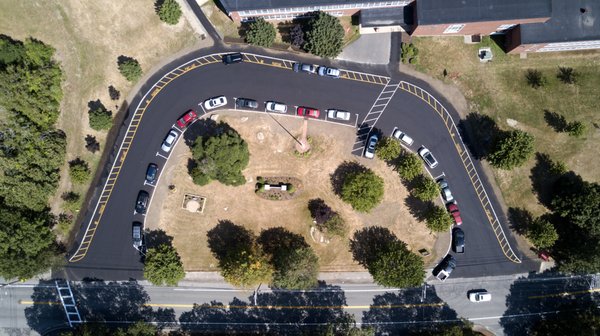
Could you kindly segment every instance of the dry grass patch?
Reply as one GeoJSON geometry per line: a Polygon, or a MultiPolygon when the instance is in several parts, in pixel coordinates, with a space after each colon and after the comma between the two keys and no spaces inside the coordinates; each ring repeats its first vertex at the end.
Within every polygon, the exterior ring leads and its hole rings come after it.
{"type": "MultiPolygon", "coordinates": [[[[155,13],[153,2],[145,0],[113,1],[106,0],[94,1],[67,0],[63,1],[29,1],[7,0],[0,2],[0,31],[16,39],[24,39],[31,36],[53,46],[57,50],[56,55],[61,64],[64,73],[63,98],[60,118],[57,127],[65,131],[67,135],[67,161],[79,156],[88,162],[94,171],[100,159],[100,152],[93,154],[86,150],[84,138],[88,134],[94,135],[101,144],[101,152],[105,149],[106,133],[90,130],[88,123],[88,102],[100,99],[115,115],[133,87],[117,71],[117,57],[121,55],[131,56],[139,60],[144,71],[148,71],[162,59],[182,49],[190,47],[196,43],[192,30],[183,17],[178,25],[170,26],[161,22],[155,13]],[[111,102],[108,92],[108,85],[114,85],[121,93],[121,100],[111,102]]],[[[74,190],[84,196],[89,185],[72,185],[68,178],[66,162],[57,193],[51,203],[53,212],[60,212],[62,206],[60,196],[63,192],[74,190]]]]}
{"type": "MultiPolygon", "coordinates": [[[[494,49],[494,60],[486,64],[480,63],[477,58],[477,51],[482,45],[465,45],[462,38],[442,37],[438,38],[414,38],[413,42],[419,50],[419,64],[416,68],[445,82],[457,85],[465,95],[469,103],[469,112],[476,111],[491,116],[501,129],[510,129],[506,119],[515,119],[518,123],[517,128],[527,131],[535,137],[535,151],[549,154],[552,160],[561,161],[585,179],[592,181],[600,181],[600,170],[596,168],[600,163],[600,148],[596,145],[600,139],[600,101],[597,99],[600,85],[600,52],[595,51],[581,52],[529,54],[527,59],[520,59],[518,55],[503,55],[491,41],[485,41],[483,45],[491,45],[494,49]],[[544,110],[560,113],[570,121],[581,121],[585,123],[588,130],[583,138],[575,138],[563,133],[556,133],[544,120],[544,110]],[[536,69],[541,71],[547,80],[547,85],[537,90],[528,86],[525,79],[526,69],[536,69]],[[574,68],[579,75],[577,85],[562,84],[556,77],[559,66],[574,68]]],[[[530,175],[536,160],[531,159],[525,166],[509,171],[493,171],[508,205],[517,207],[525,205],[538,216],[545,211],[532,190],[530,175]]]]}
{"type": "MultiPolygon", "coordinates": [[[[373,170],[385,180],[385,194],[382,203],[369,214],[358,214],[331,191],[330,176],[341,163],[358,159],[350,154],[351,147],[355,140],[355,129],[339,126],[333,127],[327,123],[309,121],[308,135],[312,137],[312,155],[302,158],[294,154],[294,141],[268,116],[232,114],[220,117],[240,133],[248,143],[251,155],[248,168],[243,172],[249,182],[241,187],[227,187],[215,181],[204,187],[195,186],[187,173],[186,164],[191,154],[188,148],[180,142],[170,158],[169,166],[161,177],[161,182],[153,198],[153,204],[147,219],[157,219],[146,222],[149,229],[161,228],[174,237],[174,242],[182,258],[186,270],[215,270],[217,262],[208,248],[206,234],[220,220],[228,220],[251,229],[257,234],[263,229],[280,226],[304,236],[306,240],[315,250],[321,261],[322,270],[338,271],[342,270],[355,271],[364,270],[353,261],[349,251],[348,240],[355,230],[372,225],[387,227],[410,246],[413,251],[425,248],[431,251],[436,237],[429,232],[424,223],[417,222],[403,204],[408,194],[397,174],[379,160],[358,160],[373,170]],[[333,238],[328,246],[312,241],[309,232],[311,220],[307,206],[309,199],[321,198],[345,219],[350,228],[348,238],[333,238]],[[302,193],[295,199],[283,201],[272,201],[263,199],[255,195],[256,176],[288,176],[300,179],[303,184],[302,193]],[[193,214],[180,209],[183,196],[186,192],[207,197],[206,208],[202,215],[193,214]],[[169,184],[176,185],[176,191],[171,193],[166,189],[169,184]]],[[[279,117],[278,119],[292,134],[301,132],[302,122],[299,118],[279,117]]]]}

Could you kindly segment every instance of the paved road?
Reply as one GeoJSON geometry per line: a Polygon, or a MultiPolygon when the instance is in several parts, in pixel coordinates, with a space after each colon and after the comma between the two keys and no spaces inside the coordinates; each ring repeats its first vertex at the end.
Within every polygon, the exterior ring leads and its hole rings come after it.
{"type": "MultiPolygon", "coordinates": [[[[294,114],[293,106],[303,105],[323,109],[335,107],[359,114],[358,123],[366,122],[366,130],[374,126],[385,134],[390,134],[394,126],[400,127],[415,138],[414,151],[422,144],[433,150],[441,165],[432,172],[434,176],[445,172],[463,213],[463,227],[467,236],[467,253],[458,257],[458,268],[454,276],[470,277],[517,273],[536,270],[538,266],[515,250],[522,263],[515,263],[508,260],[500,245],[461,158],[466,156],[458,154],[447,127],[450,115],[457,121],[457,113],[440,99],[441,103],[448,108],[448,116],[441,116],[432,107],[430,98],[425,99],[422,92],[416,93],[410,82],[436,95],[427,85],[410,78],[377,76],[349,71],[342,73],[346,79],[330,79],[290,71],[291,62],[247,55],[245,63],[227,66],[220,64],[220,56],[206,57],[190,63],[161,80],[158,88],[144,87],[141,92],[148,92],[144,97],[139,96],[132,103],[110,160],[117,162],[117,167],[111,171],[112,164],[104,171],[104,177],[87,212],[78,240],[83,242],[80,248],[71,251],[71,261],[64,272],[55,274],[72,279],[95,278],[108,280],[141,279],[142,265],[139,253],[133,248],[131,240],[131,223],[135,220],[143,221],[143,215],[134,215],[133,209],[137,194],[140,189],[152,192],[153,187],[143,184],[145,169],[151,161],[163,168],[168,154],[160,151],[160,145],[168,131],[180,115],[191,108],[204,112],[198,104],[207,98],[218,95],[226,95],[229,101],[228,108],[233,108],[233,97],[250,97],[262,102],[273,99],[281,101],[291,106],[288,114],[294,114]]],[[[171,64],[148,82],[153,83],[177,65],[171,64]]],[[[178,65],[201,55],[196,53],[174,63],[178,65]]],[[[494,196],[490,195],[489,205],[499,209],[494,196]]],[[[501,220],[504,231],[508,233],[506,221],[501,220]]],[[[506,241],[515,245],[509,233],[506,241]]],[[[358,65],[355,70],[363,70],[358,65]]]]}
{"type": "MultiPolygon", "coordinates": [[[[143,320],[191,330],[231,331],[268,330],[289,334],[320,328],[346,314],[353,315],[359,325],[376,327],[379,333],[393,333],[412,328],[457,322],[458,318],[465,317],[499,334],[517,335],[542,313],[551,313],[566,309],[576,309],[591,298],[586,279],[577,277],[528,277],[523,275],[491,278],[451,279],[446,283],[428,287],[424,297],[422,288],[403,290],[387,289],[371,285],[352,284],[330,285],[314,291],[298,292],[260,290],[255,297],[253,290],[245,291],[234,289],[226,284],[202,283],[185,287],[157,287],[133,282],[109,283],[101,282],[73,283],[72,287],[82,319],[86,321],[102,321],[120,325],[133,321],[143,320]],[[466,299],[466,291],[485,287],[493,296],[492,302],[475,304],[466,299]]],[[[53,283],[42,282],[38,284],[19,284],[2,288],[0,295],[0,333],[15,335],[17,330],[31,329],[39,333],[68,325],[53,283]]]]}

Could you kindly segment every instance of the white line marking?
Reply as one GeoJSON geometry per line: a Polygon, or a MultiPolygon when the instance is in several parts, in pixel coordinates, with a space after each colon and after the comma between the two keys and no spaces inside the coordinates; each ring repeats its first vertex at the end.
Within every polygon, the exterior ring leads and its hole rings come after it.
{"type": "Polygon", "coordinates": [[[157,156],[161,157],[165,159],[167,159],[169,158],[163,155],[158,152],[157,151],[156,156],[157,156]]]}

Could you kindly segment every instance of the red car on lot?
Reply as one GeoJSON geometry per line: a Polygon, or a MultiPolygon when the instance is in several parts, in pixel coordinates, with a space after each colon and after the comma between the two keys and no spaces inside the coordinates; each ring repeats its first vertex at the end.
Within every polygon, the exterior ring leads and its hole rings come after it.
{"type": "Polygon", "coordinates": [[[457,225],[461,225],[462,223],[460,212],[457,205],[453,203],[451,203],[447,205],[447,209],[453,217],[455,222],[457,225]]]}
{"type": "Polygon", "coordinates": [[[197,115],[195,111],[191,110],[187,111],[182,117],[177,120],[177,124],[180,128],[184,128],[186,127],[195,120],[196,120],[198,116],[197,115]]]}
{"type": "Polygon", "coordinates": [[[297,110],[297,115],[300,116],[306,116],[314,118],[319,118],[320,114],[320,111],[317,109],[306,107],[298,107],[297,110]]]}

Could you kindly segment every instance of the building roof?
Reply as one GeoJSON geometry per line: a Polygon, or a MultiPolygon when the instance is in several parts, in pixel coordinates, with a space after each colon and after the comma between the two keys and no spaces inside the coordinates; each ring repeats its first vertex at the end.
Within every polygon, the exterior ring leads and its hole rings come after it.
{"type": "Polygon", "coordinates": [[[550,17],[552,13],[552,0],[416,0],[417,8],[417,25],[426,25],[460,23],[526,19],[550,17]]]}
{"type": "Polygon", "coordinates": [[[294,7],[324,6],[328,5],[357,4],[370,3],[385,2],[385,0],[219,0],[224,10],[228,13],[239,11],[263,9],[287,8],[294,7]]]}
{"type": "Polygon", "coordinates": [[[366,9],[362,10],[360,14],[360,22],[363,27],[373,27],[396,26],[411,26],[413,23],[413,8],[409,4],[409,6],[390,8],[366,9]]]}
{"type": "Polygon", "coordinates": [[[521,36],[521,43],[526,44],[581,41],[600,40],[600,2],[597,0],[553,0],[553,15],[549,21],[542,23],[524,24],[520,26],[521,36]]]}

